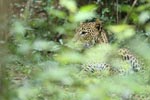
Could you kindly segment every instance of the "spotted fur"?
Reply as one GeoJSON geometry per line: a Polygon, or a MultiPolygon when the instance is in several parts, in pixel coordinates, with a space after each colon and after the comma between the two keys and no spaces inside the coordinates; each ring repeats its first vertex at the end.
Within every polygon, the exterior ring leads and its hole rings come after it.
{"type": "Polygon", "coordinates": [[[137,72],[142,69],[142,65],[139,61],[135,56],[135,55],[132,54],[129,50],[125,48],[121,48],[119,51],[119,55],[123,58],[122,59],[126,61],[130,64],[133,71],[137,72]]]}
{"type": "Polygon", "coordinates": [[[97,72],[108,71],[109,73],[109,75],[117,75],[115,74],[120,75],[125,75],[126,73],[126,71],[122,68],[118,68],[114,67],[107,63],[89,63],[87,64],[83,64],[82,67],[84,71],[89,72],[93,72],[91,73],[97,72]]]}
{"type": "Polygon", "coordinates": [[[111,66],[109,64],[103,63],[88,63],[90,64],[86,64],[82,65],[83,69],[86,71],[94,72],[97,71],[110,70],[111,66]]]}

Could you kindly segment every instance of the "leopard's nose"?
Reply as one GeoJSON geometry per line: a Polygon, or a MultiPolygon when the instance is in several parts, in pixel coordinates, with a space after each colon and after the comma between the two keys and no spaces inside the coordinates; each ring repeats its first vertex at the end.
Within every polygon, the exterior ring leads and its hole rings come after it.
{"type": "Polygon", "coordinates": [[[84,46],[84,48],[89,48],[93,46],[89,43],[85,43],[84,46]]]}

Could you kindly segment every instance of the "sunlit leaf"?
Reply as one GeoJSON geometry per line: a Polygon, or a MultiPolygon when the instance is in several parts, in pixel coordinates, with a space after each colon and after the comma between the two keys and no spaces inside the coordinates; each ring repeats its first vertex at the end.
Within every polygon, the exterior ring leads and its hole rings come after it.
{"type": "Polygon", "coordinates": [[[96,5],[87,5],[82,7],[81,6],[80,11],[84,11],[82,12],[86,11],[84,12],[88,11],[92,11],[96,10],[96,5]]]}
{"type": "Polygon", "coordinates": [[[65,7],[71,12],[75,12],[77,9],[76,2],[73,0],[60,0],[60,4],[65,7]]]}
{"type": "Polygon", "coordinates": [[[18,91],[17,90],[19,99],[24,100],[26,100],[35,96],[36,94],[37,96],[38,91],[39,93],[38,88],[36,88],[29,86],[23,86],[25,87],[21,87],[18,91]]]}
{"type": "Polygon", "coordinates": [[[51,15],[61,18],[65,18],[66,17],[66,13],[62,11],[52,8],[47,8],[47,10],[49,14],[50,15],[51,15]]]}
{"type": "Polygon", "coordinates": [[[142,12],[139,17],[139,22],[140,24],[144,24],[146,21],[150,19],[150,12],[148,11],[144,11],[146,12],[142,12]]]}
{"type": "Polygon", "coordinates": [[[40,40],[36,41],[33,43],[33,49],[36,50],[40,51],[44,50],[51,51],[55,51],[59,50],[59,46],[53,42],[51,40],[51,42],[40,40]]]}
{"type": "Polygon", "coordinates": [[[24,41],[24,42],[18,45],[18,47],[17,51],[22,54],[26,54],[30,52],[29,51],[31,50],[31,44],[27,42],[29,41],[24,41]]]}
{"type": "Polygon", "coordinates": [[[114,25],[112,26],[108,26],[108,29],[116,35],[118,39],[122,40],[128,38],[129,38],[135,34],[134,27],[129,25],[114,25]]]}
{"type": "Polygon", "coordinates": [[[95,12],[89,12],[79,11],[75,16],[74,18],[76,22],[81,22],[87,19],[91,19],[95,17],[96,16],[95,12]]]}
{"type": "Polygon", "coordinates": [[[121,11],[127,12],[131,11],[128,9],[131,9],[131,6],[129,5],[121,5],[120,8],[121,11]]]}
{"type": "Polygon", "coordinates": [[[26,31],[26,29],[23,22],[19,21],[15,21],[12,25],[11,33],[17,35],[24,35],[26,31]]]}
{"type": "Polygon", "coordinates": [[[145,29],[148,34],[146,35],[150,36],[150,27],[149,29],[150,25],[150,24],[147,24],[145,27],[145,29]]]}
{"type": "Polygon", "coordinates": [[[56,56],[55,59],[62,63],[67,64],[67,63],[71,63],[82,62],[81,59],[82,59],[82,55],[79,54],[79,53],[72,51],[65,51],[61,53],[61,54],[56,56]]]}
{"type": "Polygon", "coordinates": [[[149,54],[150,49],[149,44],[145,42],[142,38],[138,37],[134,38],[131,42],[130,40],[129,46],[138,54],[149,61],[150,59],[150,52],[149,54]],[[134,46],[135,44],[136,46],[134,46]],[[138,44],[139,45],[137,45],[137,44],[138,44]]]}
{"type": "Polygon", "coordinates": [[[141,12],[149,8],[150,7],[149,3],[145,3],[147,4],[139,5],[141,6],[137,7],[136,11],[141,12]]]}
{"type": "Polygon", "coordinates": [[[103,62],[104,63],[108,58],[112,49],[110,45],[105,45],[107,44],[103,45],[98,45],[97,47],[93,48],[90,49],[85,52],[86,54],[85,55],[85,59],[83,59],[86,63],[95,62],[103,62]]]}
{"type": "Polygon", "coordinates": [[[85,20],[94,18],[96,16],[95,9],[96,11],[96,6],[94,5],[87,5],[89,6],[84,6],[81,8],[79,10],[75,15],[74,18],[75,21],[80,22],[85,21],[85,20]]]}
{"type": "Polygon", "coordinates": [[[38,18],[34,19],[30,21],[30,25],[34,28],[41,28],[46,27],[47,24],[45,19],[41,19],[38,18]]]}

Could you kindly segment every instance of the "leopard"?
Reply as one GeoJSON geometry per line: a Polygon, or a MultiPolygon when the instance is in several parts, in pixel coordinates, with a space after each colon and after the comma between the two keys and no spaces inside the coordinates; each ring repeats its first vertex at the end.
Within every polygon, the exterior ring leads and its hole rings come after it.
{"type": "MultiPolygon", "coordinates": [[[[76,33],[74,37],[76,40],[82,42],[84,48],[90,48],[96,45],[106,44],[110,44],[109,37],[108,39],[109,34],[104,30],[102,23],[100,20],[96,20],[95,22],[89,22],[81,23],[79,27],[76,29],[76,33]]],[[[93,73],[99,71],[99,72],[108,70],[109,71],[109,75],[123,75],[128,74],[128,72],[122,68],[117,68],[108,63],[98,63],[90,62],[82,65],[83,70],[87,72],[91,72],[93,73]]],[[[134,72],[138,72],[142,70],[143,69],[143,65],[134,53],[128,48],[127,48],[122,47],[117,50],[117,54],[122,60],[122,61],[126,62],[131,66],[129,71],[134,72]]],[[[149,100],[150,98],[149,96],[143,97],[143,95],[139,94],[132,94],[130,99],[128,100],[149,100]]]]}
{"type": "MultiPolygon", "coordinates": [[[[99,20],[99,19],[95,19],[97,20],[93,22],[86,22],[80,23],[79,27],[77,28],[73,39],[76,41],[78,41],[82,43],[82,47],[85,48],[90,48],[98,44],[110,44],[109,39],[109,34],[104,30],[103,26],[102,21],[99,20]]],[[[131,67],[131,71],[136,72],[140,71],[142,69],[142,65],[137,58],[131,51],[130,53],[130,50],[126,48],[119,48],[117,55],[119,55],[123,61],[127,62],[131,67]]],[[[122,68],[118,69],[109,64],[104,62],[105,63],[97,63],[83,64],[82,66],[85,71],[88,71],[93,72],[99,70],[99,71],[106,70],[106,69],[110,71],[112,73],[116,72],[122,75],[123,74],[127,72],[122,68]]]]}
{"type": "MultiPolygon", "coordinates": [[[[115,55],[118,55],[122,61],[126,63],[130,66],[129,71],[126,71],[123,67],[119,68],[114,66],[110,63],[106,62],[98,63],[92,62],[86,63],[81,65],[82,69],[86,72],[91,72],[91,73],[107,71],[110,73],[107,75],[125,75],[127,74],[141,71],[143,68],[143,64],[137,57],[129,48],[122,47],[117,49],[117,54],[115,55]]],[[[77,41],[83,42],[82,43],[82,47],[86,49],[92,48],[93,46],[100,45],[105,45],[110,44],[109,35],[104,29],[103,26],[102,21],[99,20],[99,19],[95,19],[97,20],[93,22],[86,22],[80,23],[79,27],[76,30],[76,32],[73,38],[77,41]]],[[[127,99],[132,100],[148,100],[150,99],[148,95],[148,97],[144,97],[141,95],[135,94],[131,94],[131,97],[127,99]]]]}

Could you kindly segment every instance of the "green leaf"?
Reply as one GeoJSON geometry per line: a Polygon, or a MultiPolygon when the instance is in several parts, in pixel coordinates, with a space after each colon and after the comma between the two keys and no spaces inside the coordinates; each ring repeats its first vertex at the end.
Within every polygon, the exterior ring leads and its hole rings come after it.
{"type": "Polygon", "coordinates": [[[135,31],[133,26],[127,25],[112,25],[107,27],[108,29],[109,30],[115,34],[119,40],[123,40],[124,39],[129,38],[135,34],[135,31]]]}
{"type": "Polygon", "coordinates": [[[131,6],[129,5],[121,5],[120,7],[121,11],[125,12],[129,12],[131,10],[131,6]]]}
{"type": "Polygon", "coordinates": [[[75,17],[74,15],[74,19],[76,22],[80,22],[85,21],[85,20],[94,18],[96,15],[96,13],[91,11],[92,12],[88,11],[89,12],[82,11],[78,11],[80,12],[76,13],[75,17]]]}
{"type": "Polygon", "coordinates": [[[93,11],[97,9],[96,5],[91,5],[93,4],[89,5],[88,5],[81,7],[79,11],[88,11],[86,12],[90,11],[93,11]]]}
{"type": "Polygon", "coordinates": [[[51,15],[55,16],[59,18],[65,18],[66,17],[66,13],[60,10],[59,10],[52,8],[47,8],[48,14],[51,15]]]}
{"type": "Polygon", "coordinates": [[[71,12],[76,12],[77,8],[76,3],[74,0],[60,0],[60,5],[61,5],[65,7],[71,12]]]}

